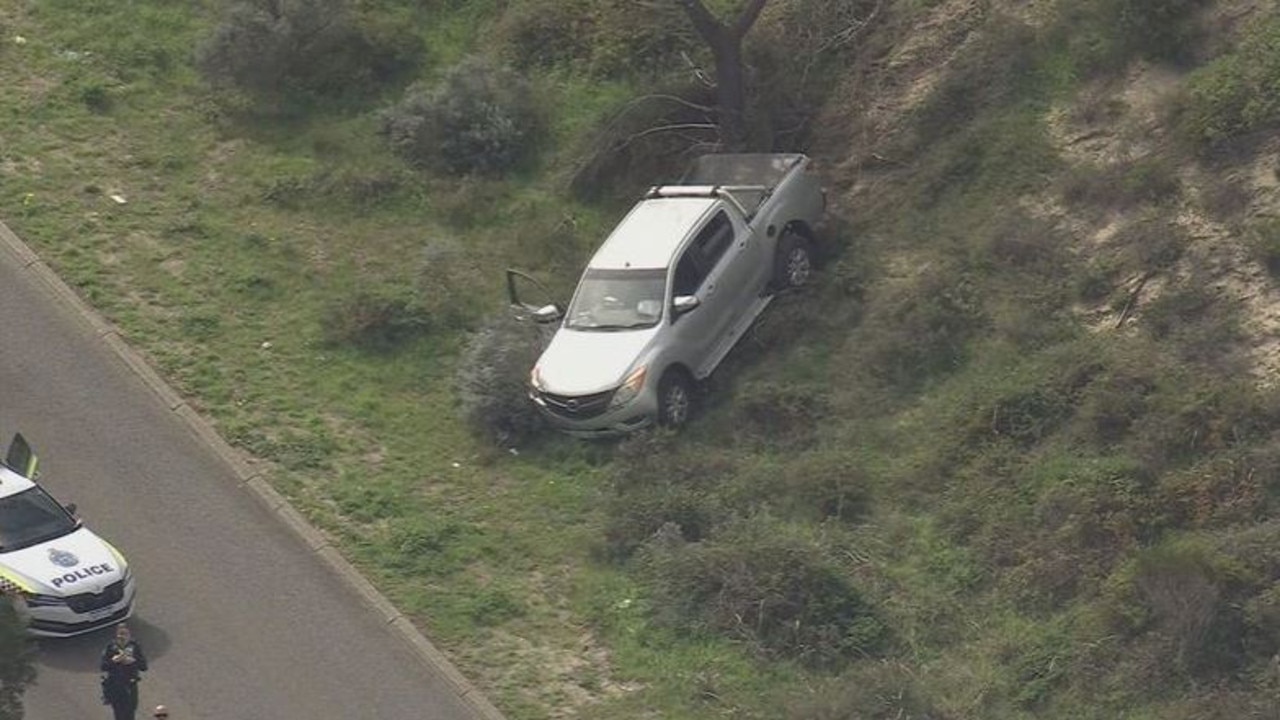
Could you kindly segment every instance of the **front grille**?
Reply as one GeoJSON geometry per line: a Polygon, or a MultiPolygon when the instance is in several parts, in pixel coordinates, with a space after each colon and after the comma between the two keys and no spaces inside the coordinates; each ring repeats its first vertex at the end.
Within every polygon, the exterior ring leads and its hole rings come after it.
{"type": "Polygon", "coordinates": [[[611,390],[605,392],[581,396],[565,396],[546,393],[538,393],[538,397],[546,409],[557,416],[572,420],[582,420],[596,417],[604,413],[608,408],[615,391],[611,390]]]}
{"type": "Polygon", "coordinates": [[[132,607],[125,607],[105,617],[99,619],[80,622],[65,622],[35,618],[30,619],[28,627],[31,631],[44,634],[65,636],[88,632],[100,628],[109,626],[127,618],[132,611],[132,607]]]}
{"type": "Polygon", "coordinates": [[[83,593],[66,597],[66,602],[69,608],[77,614],[82,614],[118,603],[123,597],[125,584],[122,580],[108,586],[100,593],[83,593]]]}

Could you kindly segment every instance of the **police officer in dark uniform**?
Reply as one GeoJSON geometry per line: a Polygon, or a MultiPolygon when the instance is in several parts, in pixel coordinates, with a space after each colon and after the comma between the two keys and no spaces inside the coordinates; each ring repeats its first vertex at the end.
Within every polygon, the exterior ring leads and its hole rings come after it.
{"type": "Polygon", "coordinates": [[[116,628],[115,638],[104,649],[100,664],[101,671],[105,673],[102,684],[104,702],[112,707],[115,720],[135,720],[139,701],[137,684],[140,679],[140,673],[147,670],[147,660],[140,645],[132,638],[128,626],[121,622],[116,628]]]}

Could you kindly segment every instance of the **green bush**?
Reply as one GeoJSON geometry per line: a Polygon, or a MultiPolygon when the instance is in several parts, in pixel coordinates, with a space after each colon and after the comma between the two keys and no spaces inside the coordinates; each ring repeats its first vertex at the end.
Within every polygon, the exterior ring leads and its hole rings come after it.
{"type": "Polygon", "coordinates": [[[1179,471],[1166,474],[1161,480],[1161,501],[1170,523],[1176,526],[1191,529],[1218,529],[1243,526],[1262,520],[1273,510],[1274,500],[1268,496],[1272,478],[1280,477],[1280,446],[1248,444],[1218,453],[1179,471]]]}
{"type": "Polygon", "coordinates": [[[1273,17],[1250,32],[1235,50],[1196,71],[1188,82],[1180,126],[1182,131],[1194,141],[1204,146],[1212,147],[1246,134],[1276,128],[1280,122],[1280,17],[1273,17]]]}
{"type": "Polygon", "coordinates": [[[459,401],[458,409],[464,422],[487,439],[505,447],[530,439],[546,428],[545,421],[527,394],[528,376],[542,348],[537,328],[517,321],[503,313],[489,319],[469,340],[458,365],[456,382],[459,401]]]}
{"type": "Polygon", "coordinates": [[[1184,64],[1192,60],[1196,42],[1200,36],[1200,28],[1196,21],[1198,11],[1207,4],[1207,0],[1082,0],[1058,5],[1059,15],[1049,33],[1054,44],[1065,49],[1074,72],[1087,77],[1122,71],[1133,58],[1140,58],[1155,62],[1184,64]]]}
{"type": "Polygon", "coordinates": [[[1149,411],[1149,395],[1156,389],[1155,368],[1134,363],[1110,367],[1081,392],[1070,428],[1071,434],[1098,449],[1108,449],[1124,441],[1134,424],[1149,411]]]}
{"type": "Polygon", "coordinates": [[[823,390],[801,386],[794,383],[755,382],[747,384],[735,394],[732,412],[736,438],[768,446],[790,448],[802,448],[812,444],[823,421],[831,412],[830,404],[823,390]]]}
{"type": "Polygon", "coordinates": [[[409,293],[393,288],[364,289],[331,303],[327,310],[323,331],[324,340],[331,345],[347,345],[374,351],[386,351],[413,337],[426,332],[431,326],[431,318],[409,293]]]}
{"type": "Polygon", "coordinates": [[[515,65],[521,67],[546,67],[571,63],[589,58],[592,49],[590,36],[594,30],[594,18],[588,0],[530,0],[509,5],[498,25],[497,34],[504,46],[505,55],[515,65]]]}
{"type": "Polygon", "coordinates": [[[663,529],[688,541],[696,542],[708,537],[716,526],[731,514],[717,491],[738,469],[731,454],[682,445],[673,434],[662,432],[647,432],[628,438],[619,447],[613,464],[612,491],[606,500],[605,538],[608,555],[616,559],[626,559],[663,529]]]}
{"type": "Polygon", "coordinates": [[[854,524],[865,519],[871,509],[871,475],[856,456],[851,456],[834,449],[821,449],[808,452],[794,459],[788,457],[772,487],[757,490],[764,498],[775,492],[779,505],[802,517],[816,521],[833,520],[854,524]]]}
{"type": "Polygon", "coordinates": [[[1126,47],[1135,50],[1140,57],[1155,61],[1184,62],[1190,59],[1190,52],[1198,35],[1198,28],[1194,21],[1197,12],[1207,4],[1209,0],[1100,0],[1104,21],[1112,25],[1126,47]]]}
{"type": "Polygon", "coordinates": [[[1201,272],[1194,275],[1183,283],[1167,286],[1141,308],[1140,317],[1143,326],[1156,339],[1167,343],[1189,362],[1230,371],[1241,370],[1237,341],[1241,338],[1240,302],[1224,296],[1212,287],[1206,273],[1201,272]]]}
{"type": "Polygon", "coordinates": [[[947,72],[915,114],[915,129],[926,146],[970,124],[976,117],[988,111],[1024,101],[1037,82],[1037,37],[1033,28],[1020,20],[1006,16],[996,16],[975,32],[973,41],[965,45],[955,59],[947,64],[947,72]]]}
{"type": "Polygon", "coordinates": [[[1127,209],[1142,202],[1157,205],[1176,200],[1181,191],[1181,182],[1177,176],[1174,164],[1163,158],[1154,157],[1131,161],[1101,168],[1074,168],[1065,175],[1062,192],[1065,199],[1071,204],[1094,211],[1113,209],[1127,209]]]}
{"type": "Polygon", "coordinates": [[[730,523],[708,540],[693,543],[663,532],[646,544],[640,563],[654,600],[656,622],[686,631],[715,633],[740,640],[769,655],[794,659],[813,667],[838,667],[855,658],[879,654],[887,644],[889,633],[852,582],[829,557],[822,545],[792,528],[764,517],[730,523]]]}
{"type": "Polygon", "coordinates": [[[197,50],[197,65],[204,77],[216,87],[233,87],[262,98],[294,95],[337,96],[363,94],[394,79],[416,64],[420,51],[419,42],[406,28],[388,23],[362,23],[347,0],[305,0],[283,3],[272,0],[238,0],[228,5],[223,19],[197,50]]]}
{"type": "Polygon", "coordinates": [[[529,156],[538,135],[540,122],[531,88],[523,78],[511,69],[497,66],[474,56],[456,65],[434,86],[417,85],[409,89],[401,101],[383,113],[382,132],[396,153],[415,165],[460,174],[474,173],[495,174],[512,169],[529,156]]]}
{"type": "Polygon", "coordinates": [[[1017,552],[1021,561],[1013,578],[1028,582],[1023,590],[1027,597],[1037,597],[1054,606],[1087,590],[1110,572],[1115,562],[1127,552],[1157,535],[1165,520],[1152,490],[1152,479],[1138,461],[1119,455],[1109,457],[1072,459],[1058,467],[1056,461],[1043,462],[1028,469],[1039,489],[1033,510],[1005,528],[996,526],[991,534],[1027,538],[1017,552]]]}
{"type": "Polygon", "coordinates": [[[926,696],[927,681],[918,676],[904,663],[889,661],[859,663],[838,677],[825,681],[815,681],[803,696],[787,704],[786,720],[927,720],[943,717],[926,696]]]}
{"type": "Polygon", "coordinates": [[[1236,667],[1243,658],[1243,611],[1231,598],[1240,566],[1201,539],[1187,537],[1168,541],[1140,552],[1118,574],[1129,608],[1127,621],[1122,627],[1133,633],[1152,633],[1166,649],[1171,667],[1188,676],[1206,677],[1236,667]]]}
{"type": "Polygon", "coordinates": [[[1266,270],[1273,279],[1280,279],[1280,220],[1268,219],[1249,226],[1245,234],[1246,242],[1253,256],[1266,270]]]}
{"type": "Polygon", "coordinates": [[[643,75],[656,78],[668,70],[688,71],[681,56],[697,56],[704,51],[704,44],[697,35],[684,12],[676,3],[653,3],[630,0],[597,0],[592,3],[595,31],[591,41],[591,69],[593,73],[607,77],[643,75]]]}
{"type": "Polygon", "coordinates": [[[855,336],[868,369],[883,380],[899,387],[913,387],[933,376],[954,370],[962,364],[968,353],[967,343],[983,326],[986,320],[980,292],[974,275],[953,267],[931,266],[924,269],[915,281],[889,290],[883,298],[872,298],[867,315],[855,336]]]}
{"type": "Polygon", "coordinates": [[[1154,474],[1186,466],[1193,461],[1216,453],[1245,447],[1268,437],[1272,426],[1280,416],[1274,392],[1260,392],[1247,380],[1228,380],[1208,381],[1200,371],[1184,368],[1177,371],[1166,371],[1156,382],[1154,390],[1146,395],[1147,411],[1132,424],[1130,436],[1125,445],[1154,474]]]}
{"type": "Polygon", "coordinates": [[[508,6],[498,25],[497,35],[511,61],[520,66],[568,66],[598,77],[655,76],[677,67],[682,54],[695,54],[703,48],[683,11],[674,3],[639,3],[629,0],[528,0],[508,6]]]}

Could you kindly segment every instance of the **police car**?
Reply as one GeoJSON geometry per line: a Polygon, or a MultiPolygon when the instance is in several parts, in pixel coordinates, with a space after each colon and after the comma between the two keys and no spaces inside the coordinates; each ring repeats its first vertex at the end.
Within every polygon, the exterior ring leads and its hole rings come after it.
{"type": "Polygon", "coordinates": [[[9,597],[33,636],[64,637],[85,633],[124,620],[132,614],[136,585],[125,558],[113,547],[86,528],[75,514],[75,505],[63,506],[35,482],[37,459],[20,433],[14,437],[4,461],[0,466],[0,592],[9,597]]]}

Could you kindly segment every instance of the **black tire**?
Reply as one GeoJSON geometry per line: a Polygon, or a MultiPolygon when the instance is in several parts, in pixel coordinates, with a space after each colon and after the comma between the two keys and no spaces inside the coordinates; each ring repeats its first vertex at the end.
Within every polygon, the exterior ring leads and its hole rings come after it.
{"type": "Polygon", "coordinates": [[[775,272],[775,286],[779,289],[798,288],[807,285],[813,277],[813,261],[811,245],[808,239],[791,230],[786,230],[778,241],[775,272]]]}
{"type": "Polygon", "coordinates": [[[661,426],[674,429],[682,427],[688,423],[693,411],[694,400],[692,384],[687,374],[677,369],[671,369],[664,374],[658,386],[658,421],[661,426]]]}

